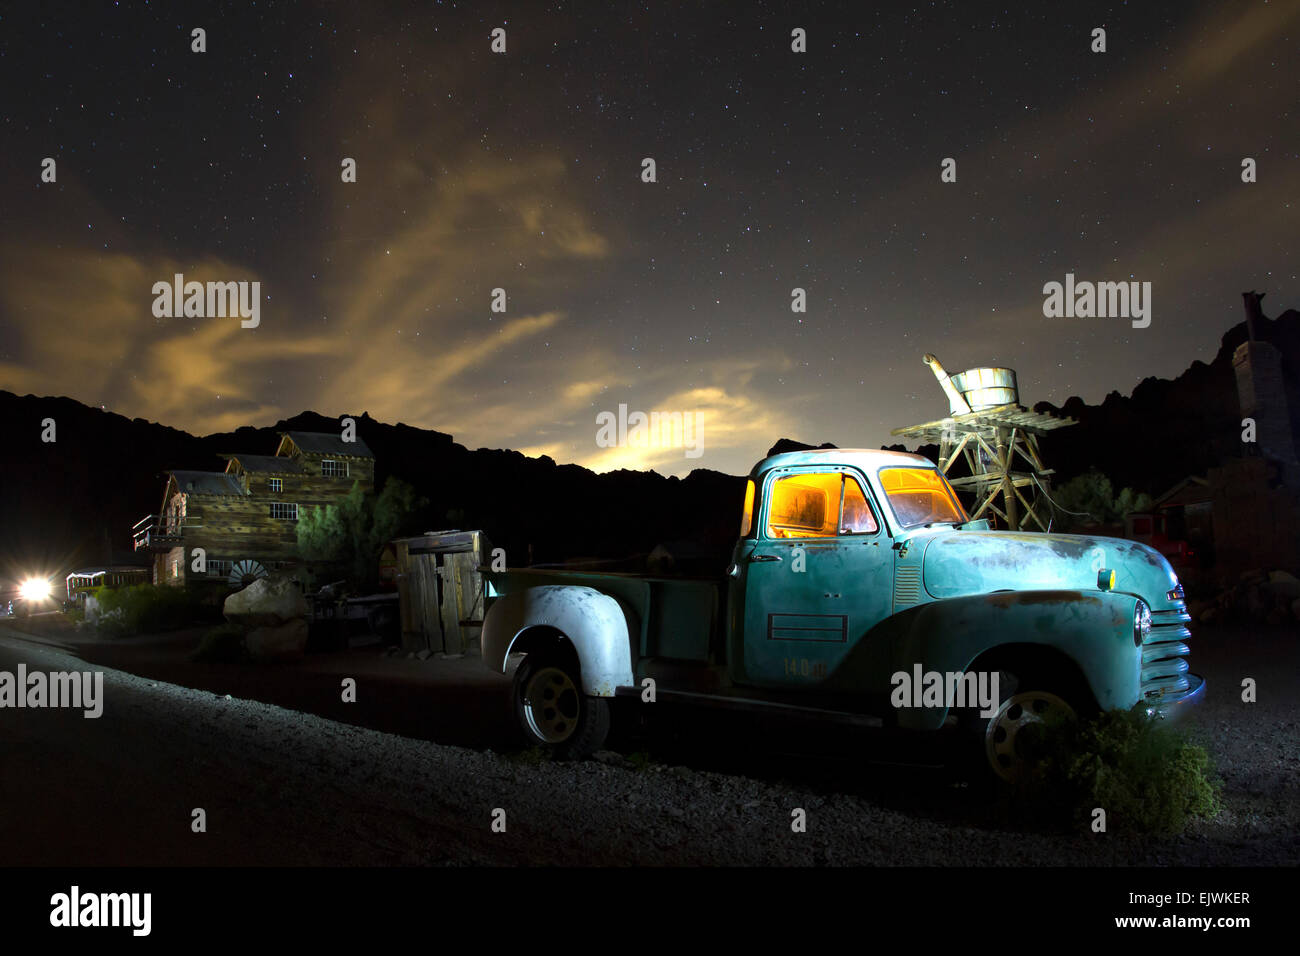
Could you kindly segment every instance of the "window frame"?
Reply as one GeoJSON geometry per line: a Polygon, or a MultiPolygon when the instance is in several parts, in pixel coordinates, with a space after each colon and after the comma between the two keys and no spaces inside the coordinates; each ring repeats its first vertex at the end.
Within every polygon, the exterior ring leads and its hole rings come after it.
{"type": "Polygon", "coordinates": [[[285,502],[277,502],[269,502],[269,515],[272,520],[282,520],[295,521],[299,520],[299,509],[297,503],[285,502]],[[284,510],[292,509],[292,515],[275,513],[277,508],[284,510]]]}
{"type": "Polygon", "coordinates": [[[763,484],[762,500],[756,503],[756,512],[760,520],[751,531],[752,536],[760,540],[775,542],[802,542],[807,541],[824,542],[852,539],[870,538],[882,533],[885,528],[882,509],[874,502],[871,486],[864,473],[852,466],[808,466],[770,472],[763,484]],[[779,481],[800,476],[838,474],[841,480],[838,510],[833,534],[790,538],[775,537],[770,534],[771,526],[770,508],[774,497],[774,488],[779,481]],[[875,526],[875,531],[844,532],[842,524],[845,482],[848,478],[854,480],[860,489],[875,526]]]}
{"type": "Polygon", "coordinates": [[[968,513],[942,471],[935,467],[928,468],[916,465],[889,464],[879,467],[876,471],[876,478],[880,483],[881,493],[887,505],[894,521],[902,532],[907,532],[917,528],[923,528],[928,524],[964,524],[973,520],[968,513]],[[907,523],[903,521],[894,506],[881,475],[885,470],[905,470],[931,472],[938,477],[941,485],[946,491],[950,502],[955,508],[959,520],[952,522],[944,521],[907,523]]]}
{"type": "Polygon", "coordinates": [[[345,478],[350,477],[349,463],[345,460],[337,459],[329,459],[321,458],[321,477],[332,478],[345,478]],[[340,470],[336,472],[327,472],[326,465],[335,466],[340,470]]]}
{"type": "Polygon", "coordinates": [[[283,478],[268,478],[268,485],[270,493],[283,493],[283,478]]]}

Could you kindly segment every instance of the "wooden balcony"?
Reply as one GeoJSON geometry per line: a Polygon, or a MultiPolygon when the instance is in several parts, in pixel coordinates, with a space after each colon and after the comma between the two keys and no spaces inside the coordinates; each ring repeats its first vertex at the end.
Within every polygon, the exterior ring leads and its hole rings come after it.
{"type": "Polygon", "coordinates": [[[155,553],[164,553],[182,544],[182,535],[177,532],[168,533],[162,526],[158,524],[156,515],[148,515],[133,526],[133,551],[146,550],[155,553]]]}

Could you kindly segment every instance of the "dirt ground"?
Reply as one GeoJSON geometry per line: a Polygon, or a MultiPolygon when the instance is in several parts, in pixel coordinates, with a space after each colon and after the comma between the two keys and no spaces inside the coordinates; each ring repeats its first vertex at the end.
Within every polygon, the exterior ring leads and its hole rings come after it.
{"type": "Polygon", "coordinates": [[[0,711],[6,772],[0,780],[0,863],[578,864],[925,865],[1295,865],[1300,858],[1300,640],[1294,630],[1197,628],[1192,667],[1209,681],[1205,701],[1188,721],[1214,755],[1225,784],[1225,812],[1173,839],[1040,832],[997,818],[934,768],[934,754],[889,734],[812,725],[768,725],[676,708],[643,727],[625,718],[602,759],[569,764],[540,761],[519,748],[508,711],[509,678],[488,672],[477,657],[420,660],[387,656],[374,646],[313,655],[287,666],[199,664],[189,660],[196,632],[108,641],[37,620],[0,622],[0,668],[105,669],[106,711],[98,721],[59,711],[0,711]],[[206,809],[208,833],[191,832],[191,810],[206,809]],[[1258,683],[1258,704],[1241,702],[1244,678],[1258,683]],[[357,703],[342,702],[342,678],[357,680],[357,703]],[[791,832],[793,810],[807,812],[808,832],[791,832]],[[505,833],[491,829],[494,812],[504,810],[505,833]]]}

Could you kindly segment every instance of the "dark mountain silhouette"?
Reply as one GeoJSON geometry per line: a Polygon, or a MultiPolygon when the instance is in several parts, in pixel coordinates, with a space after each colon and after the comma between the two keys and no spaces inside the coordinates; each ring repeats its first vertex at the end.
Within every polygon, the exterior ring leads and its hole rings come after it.
{"type": "MultiPolygon", "coordinates": [[[[412,484],[430,503],[405,529],[410,533],[451,528],[483,528],[514,564],[554,562],[570,558],[635,560],[663,542],[676,542],[679,570],[724,565],[739,524],[745,479],[701,469],[682,479],[626,470],[599,475],[577,465],[557,465],[550,457],[529,458],[516,451],[465,448],[445,433],[377,421],[364,413],[356,417],[357,433],[375,453],[377,488],[392,474],[412,484]]],[[[20,397],[0,390],[0,414],[9,435],[0,474],[0,578],[17,578],[41,569],[50,573],[107,560],[109,541],[114,552],[130,552],[132,524],[160,507],[166,469],[224,470],[223,453],[274,454],[280,430],[339,431],[339,421],[308,411],[272,426],[199,437],[140,419],[133,420],[65,398],[20,397]],[[41,442],[43,420],[54,419],[56,442],[41,442]]]]}
{"type": "MultiPolygon", "coordinates": [[[[569,558],[624,559],[630,568],[657,544],[667,542],[680,570],[714,572],[724,567],[738,526],[745,478],[699,469],[683,479],[627,470],[603,474],[508,450],[468,449],[445,433],[377,421],[364,413],[356,417],[358,433],[377,455],[377,486],[393,474],[410,483],[431,502],[406,530],[411,533],[455,527],[484,529],[513,564],[558,562],[569,558]]],[[[159,507],[166,468],[223,470],[222,453],[274,454],[281,430],[338,431],[338,421],[308,411],[272,426],[199,437],[138,418],[133,420],[65,398],[22,397],[0,390],[0,417],[7,435],[0,466],[0,579],[106,561],[108,551],[129,552],[131,525],[159,507]],[[42,420],[55,420],[57,442],[41,442],[42,420]]],[[[1244,322],[1227,331],[1212,363],[1196,362],[1174,381],[1147,378],[1127,398],[1114,392],[1096,407],[1071,397],[1059,409],[1042,402],[1034,408],[1073,417],[1081,423],[1043,438],[1041,448],[1058,484],[1095,466],[1117,485],[1158,494],[1183,477],[1240,454],[1240,417],[1230,356],[1247,335],[1244,322]]],[[[1264,319],[1256,334],[1281,349],[1291,408],[1300,410],[1300,384],[1295,373],[1300,352],[1300,314],[1292,309],[1274,320],[1264,319]]],[[[820,447],[782,438],[769,452],[820,447]]],[[[938,449],[925,445],[919,451],[933,458],[938,449]]]]}
{"type": "MultiPolygon", "coordinates": [[[[1248,338],[1244,320],[1223,335],[1218,353],[1209,364],[1197,361],[1173,381],[1150,377],[1142,381],[1128,398],[1112,391],[1099,406],[1088,405],[1075,396],[1058,408],[1046,402],[1035,404],[1034,410],[1059,414],[1076,419],[1079,424],[1050,433],[1039,440],[1046,464],[1057,470],[1056,485],[1094,467],[1109,477],[1117,490],[1126,485],[1158,496],[1189,474],[1205,475],[1206,469],[1243,454],[1241,416],[1232,361],[1233,351],[1248,338]]],[[[1290,309],[1275,319],[1264,318],[1256,329],[1256,338],[1272,343],[1281,352],[1292,430],[1300,443],[1300,376],[1300,312],[1290,309]]]]}

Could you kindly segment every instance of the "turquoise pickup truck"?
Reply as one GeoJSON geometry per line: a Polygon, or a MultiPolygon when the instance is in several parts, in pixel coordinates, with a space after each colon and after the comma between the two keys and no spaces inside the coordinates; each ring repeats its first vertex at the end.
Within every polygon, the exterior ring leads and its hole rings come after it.
{"type": "Polygon", "coordinates": [[[1204,682],[1187,667],[1189,620],[1181,586],[1165,557],[1141,543],[1111,538],[989,530],[987,522],[970,520],[944,476],[923,456],[873,450],[831,449],[776,454],[758,463],[749,476],[731,565],[722,580],[532,569],[485,570],[488,607],[481,636],[485,664],[504,674],[511,655],[524,654],[514,676],[514,713],[528,742],[568,759],[599,750],[610,728],[610,699],[626,695],[650,703],[678,698],[767,711],[845,717],[911,730],[935,730],[956,724],[979,773],[1012,781],[1026,769],[1018,734],[1031,723],[1141,704],[1171,717],[1204,694],[1204,682]]]}

